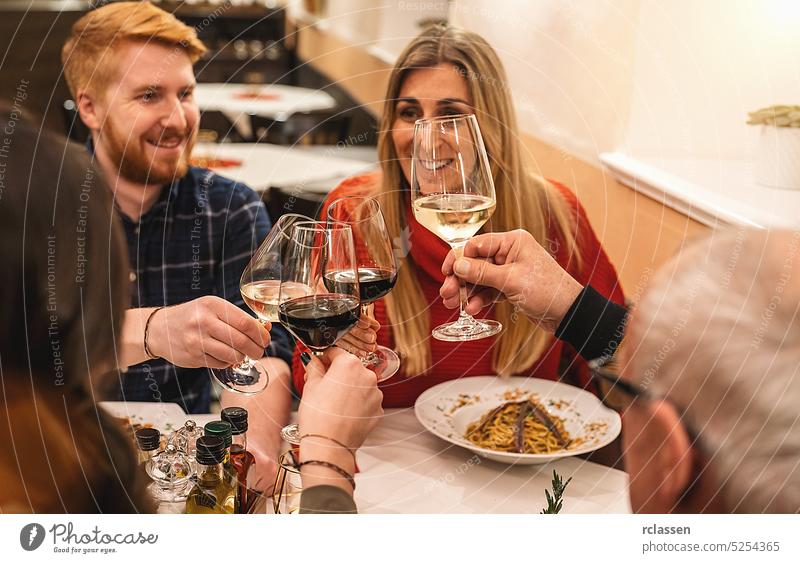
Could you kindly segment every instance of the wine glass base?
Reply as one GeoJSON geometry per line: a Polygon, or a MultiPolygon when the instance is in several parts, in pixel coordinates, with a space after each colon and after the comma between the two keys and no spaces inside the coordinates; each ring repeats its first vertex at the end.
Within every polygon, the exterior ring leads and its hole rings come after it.
{"type": "Polygon", "coordinates": [[[168,489],[161,488],[157,483],[153,482],[147,485],[147,489],[153,498],[160,503],[170,503],[185,502],[192,488],[193,484],[192,480],[189,480],[182,485],[177,486],[172,489],[166,488],[168,489]]]}
{"type": "Polygon", "coordinates": [[[466,323],[460,320],[438,326],[432,332],[432,336],[438,340],[443,341],[454,342],[478,340],[496,335],[502,331],[502,324],[493,320],[480,320],[474,319],[474,322],[466,323]]]}
{"type": "Polygon", "coordinates": [[[375,373],[379,382],[384,381],[390,378],[398,372],[400,365],[400,357],[392,350],[383,346],[378,346],[372,354],[362,361],[363,365],[375,373]]]}
{"type": "Polygon", "coordinates": [[[292,445],[299,445],[300,441],[300,435],[299,426],[296,424],[289,424],[281,429],[280,435],[283,440],[292,445]]]}
{"type": "Polygon", "coordinates": [[[211,371],[217,381],[226,389],[233,392],[248,395],[252,395],[260,393],[267,387],[269,380],[268,374],[264,366],[255,361],[252,366],[230,366],[226,368],[218,369],[212,369],[211,371]]]}

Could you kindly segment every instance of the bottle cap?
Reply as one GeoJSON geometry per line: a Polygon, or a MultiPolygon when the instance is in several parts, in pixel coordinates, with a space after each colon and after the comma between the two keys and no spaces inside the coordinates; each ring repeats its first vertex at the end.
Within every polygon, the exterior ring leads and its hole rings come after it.
{"type": "Polygon", "coordinates": [[[141,428],[135,431],[135,438],[139,449],[143,451],[151,451],[159,449],[160,445],[160,439],[161,435],[159,430],[154,428],[141,428]]]}
{"type": "Polygon", "coordinates": [[[246,409],[239,407],[228,407],[221,411],[221,420],[227,422],[232,426],[232,435],[238,435],[246,432],[248,428],[248,412],[246,409]]]}
{"type": "Polygon", "coordinates": [[[214,421],[207,423],[204,427],[204,432],[205,436],[217,436],[223,439],[224,445],[225,448],[230,447],[232,443],[232,428],[231,423],[219,420],[221,421],[214,421]]]}
{"type": "Polygon", "coordinates": [[[207,435],[197,439],[196,446],[196,459],[199,464],[204,465],[213,465],[223,462],[225,455],[225,447],[223,439],[217,436],[211,436],[207,435]]]}

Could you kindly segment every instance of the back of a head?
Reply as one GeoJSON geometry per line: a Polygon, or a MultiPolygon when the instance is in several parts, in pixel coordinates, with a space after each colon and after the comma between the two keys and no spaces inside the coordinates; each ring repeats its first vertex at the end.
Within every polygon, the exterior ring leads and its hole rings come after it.
{"type": "Polygon", "coordinates": [[[625,346],[630,356],[626,371],[657,395],[667,397],[683,411],[683,422],[699,436],[698,444],[715,468],[727,511],[747,513],[796,512],[800,506],[800,418],[797,407],[800,398],[800,232],[739,230],[716,234],[688,248],[658,272],[633,314],[625,346]]]}
{"type": "Polygon", "coordinates": [[[0,309],[0,371],[4,384],[4,405],[9,420],[0,434],[15,447],[3,448],[1,470],[26,481],[33,488],[39,478],[51,492],[38,487],[27,509],[56,511],[136,509],[118,485],[132,480],[130,451],[120,431],[102,411],[96,411],[92,395],[101,389],[102,375],[116,368],[115,343],[128,302],[126,287],[128,264],[123,236],[112,209],[110,192],[83,148],[58,137],[45,134],[15,113],[0,109],[0,130],[7,134],[0,150],[0,243],[3,259],[0,281],[6,305],[0,309]],[[47,461],[64,461],[55,479],[47,473],[47,461]],[[90,467],[78,467],[76,456],[92,460],[90,467]],[[53,504],[52,487],[60,489],[61,500],[53,504]],[[20,478],[14,464],[26,467],[20,478]],[[97,504],[92,506],[92,495],[85,488],[93,489],[97,504]]]}
{"type": "Polygon", "coordinates": [[[5,267],[0,270],[0,283],[6,300],[16,306],[0,308],[0,349],[4,370],[19,370],[50,374],[52,383],[57,387],[85,387],[88,367],[102,365],[108,370],[115,366],[114,343],[127,302],[124,288],[127,265],[124,242],[112,210],[109,191],[84,149],[61,138],[40,132],[35,126],[6,111],[0,111],[0,129],[10,133],[1,149],[3,153],[3,182],[0,200],[0,243],[5,267]]]}

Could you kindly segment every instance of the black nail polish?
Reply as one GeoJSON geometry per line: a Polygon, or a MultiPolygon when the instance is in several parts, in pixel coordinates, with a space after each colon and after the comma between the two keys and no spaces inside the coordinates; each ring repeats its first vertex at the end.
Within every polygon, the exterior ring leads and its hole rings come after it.
{"type": "Polygon", "coordinates": [[[306,352],[302,352],[300,356],[301,360],[302,361],[304,366],[306,366],[310,363],[311,359],[311,356],[306,352]]]}

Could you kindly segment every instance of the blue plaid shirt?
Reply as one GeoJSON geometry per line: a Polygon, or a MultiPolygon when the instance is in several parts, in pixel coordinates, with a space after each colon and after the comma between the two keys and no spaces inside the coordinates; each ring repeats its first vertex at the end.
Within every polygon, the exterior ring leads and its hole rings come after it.
{"type": "MultiPolygon", "coordinates": [[[[239,280],[254,251],[268,233],[270,222],[265,207],[255,192],[246,186],[202,168],[191,167],[186,175],[163,189],[159,198],[150,210],[136,223],[120,212],[128,244],[131,269],[131,308],[180,304],[202,296],[213,295],[226,299],[253,315],[244,303],[239,290],[239,280]]],[[[120,376],[119,400],[176,402],[188,413],[208,413],[210,407],[211,375],[206,368],[180,368],[164,360],[153,360],[132,366],[120,376]]],[[[281,357],[291,365],[292,346],[287,332],[276,324],[271,332],[272,340],[266,355],[281,357]]]]}

